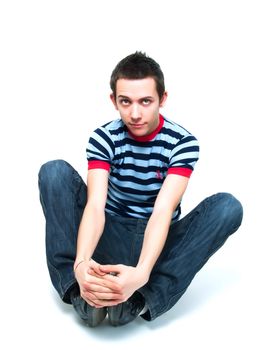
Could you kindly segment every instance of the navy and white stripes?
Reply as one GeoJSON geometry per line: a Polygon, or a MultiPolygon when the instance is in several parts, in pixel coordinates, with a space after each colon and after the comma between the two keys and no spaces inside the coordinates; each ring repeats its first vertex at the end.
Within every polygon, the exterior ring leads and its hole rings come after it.
{"type": "MultiPolygon", "coordinates": [[[[183,128],[174,122],[160,115],[159,133],[155,134],[153,133],[147,137],[133,137],[121,119],[115,120],[95,130],[90,137],[87,149],[87,156],[89,169],[102,168],[109,171],[109,188],[105,211],[120,216],[140,218],[149,218],[152,212],[155,201],[163,182],[168,174],[178,174],[184,176],[190,177],[199,154],[199,147],[196,138],[183,128]]],[[[176,209],[173,215],[173,220],[178,219],[180,214],[180,204],[176,209]]]]}

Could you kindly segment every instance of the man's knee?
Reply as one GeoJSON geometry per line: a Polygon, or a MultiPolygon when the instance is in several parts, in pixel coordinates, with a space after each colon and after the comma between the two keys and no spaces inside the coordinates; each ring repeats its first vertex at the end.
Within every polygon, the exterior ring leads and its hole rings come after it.
{"type": "Polygon", "coordinates": [[[228,223],[232,226],[233,230],[236,230],[241,224],[243,216],[243,209],[242,205],[239,200],[235,198],[232,194],[228,193],[219,193],[218,196],[220,197],[221,211],[221,220],[223,220],[226,224],[228,223]]]}
{"type": "Polygon", "coordinates": [[[46,162],[42,165],[39,171],[38,178],[39,176],[39,185],[45,186],[49,184],[56,184],[56,185],[60,183],[62,179],[66,177],[72,173],[72,169],[71,167],[66,161],[62,160],[54,160],[46,162]]]}

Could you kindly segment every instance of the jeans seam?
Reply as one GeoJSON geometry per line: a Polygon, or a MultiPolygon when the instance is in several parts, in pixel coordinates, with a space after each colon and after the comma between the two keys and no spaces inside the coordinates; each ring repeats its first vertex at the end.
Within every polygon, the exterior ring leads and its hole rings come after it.
{"type": "Polygon", "coordinates": [[[193,224],[197,216],[199,216],[199,223],[200,221],[200,215],[204,215],[206,212],[207,208],[205,205],[204,210],[200,210],[196,212],[194,217],[191,222],[185,234],[185,236],[182,241],[179,247],[177,248],[180,248],[176,251],[175,256],[175,257],[179,255],[186,244],[189,242],[190,234],[193,224]]]}
{"type": "Polygon", "coordinates": [[[58,282],[57,285],[59,288],[59,294],[62,295],[63,295],[63,290],[61,282],[61,277],[58,270],[48,261],[48,263],[47,261],[48,266],[56,276],[58,278],[58,282]]]}
{"type": "MultiPolygon", "coordinates": [[[[163,308],[159,313],[160,314],[164,313],[167,309],[168,310],[176,304],[177,302],[174,303],[174,301],[178,296],[178,295],[182,294],[187,290],[188,286],[184,288],[179,292],[178,292],[170,298],[166,306],[164,307],[163,308]]],[[[176,301],[179,301],[180,297],[179,299],[176,301]]]]}
{"type": "Polygon", "coordinates": [[[65,297],[67,293],[71,288],[74,284],[78,284],[78,283],[74,277],[72,280],[71,280],[67,283],[66,284],[64,290],[61,295],[63,301],[67,303],[69,302],[65,300],[65,297]]]}
{"type": "MultiPolygon", "coordinates": [[[[78,207],[82,207],[79,202],[80,198],[80,193],[83,183],[82,184],[83,181],[77,171],[76,172],[74,168],[72,168],[72,177],[71,175],[72,183],[72,191],[71,191],[73,206],[73,217],[75,222],[74,223],[74,227],[78,227],[79,229],[80,222],[78,217],[78,207]],[[77,200],[76,201],[73,199],[77,198],[77,200]]],[[[84,211],[84,208],[82,208],[83,209],[84,211]]],[[[82,212],[83,215],[83,210],[82,212]]]]}

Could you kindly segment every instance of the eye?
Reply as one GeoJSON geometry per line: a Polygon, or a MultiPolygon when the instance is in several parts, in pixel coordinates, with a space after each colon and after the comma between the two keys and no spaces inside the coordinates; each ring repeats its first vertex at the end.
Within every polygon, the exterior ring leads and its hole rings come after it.
{"type": "Polygon", "coordinates": [[[121,99],[120,100],[120,104],[122,104],[124,106],[128,106],[130,103],[131,102],[127,99],[123,99],[125,98],[121,99]]]}
{"type": "Polygon", "coordinates": [[[151,100],[147,98],[142,100],[142,104],[146,106],[150,104],[151,102],[151,100]]]}

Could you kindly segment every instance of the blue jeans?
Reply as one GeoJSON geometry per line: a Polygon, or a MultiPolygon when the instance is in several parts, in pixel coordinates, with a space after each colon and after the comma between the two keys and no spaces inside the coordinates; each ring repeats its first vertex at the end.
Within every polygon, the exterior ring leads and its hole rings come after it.
{"type": "MultiPolygon", "coordinates": [[[[147,320],[152,320],[172,308],[186,290],[196,274],[207,261],[211,255],[221,247],[229,236],[237,230],[241,223],[243,214],[242,206],[238,200],[229,193],[218,193],[205,199],[185,217],[175,223],[171,223],[166,243],[152,271],[148,283],[139,290],[144,297],[149,308],[148,312],[141,317],[147,320]]],[[[73,266],[76,254],[77,233],[87,198],[87,187],[78,173],[66,162],[62,160],[55,160],[42,165],[39,174],[40,199],[46,220],[46,247],[47,263],[52,283],[64,302],[70,303],[69,293],[72,288],[76,286],[76,282],[73,271],[73,266]]],[[[147,219],[139,219],[115,216],[106,213],[105,228],[93,256],[94,260],[101,264],[122,264],[135,266],[140,255],[147,219]]]]}

